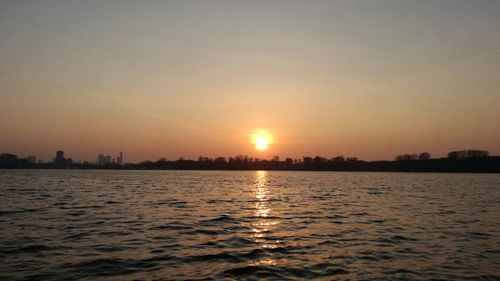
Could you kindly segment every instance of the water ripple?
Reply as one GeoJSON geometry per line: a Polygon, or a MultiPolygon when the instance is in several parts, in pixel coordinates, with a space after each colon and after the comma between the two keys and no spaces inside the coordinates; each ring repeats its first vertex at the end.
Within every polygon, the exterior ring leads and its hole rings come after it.
{"type": "Polygon", "coordinates": [[[500,280],[500,175],[344,173],[303,172],[115,171],[45,171],[0,171],[0,258],[0,280],[305,280],[500,280]]]}

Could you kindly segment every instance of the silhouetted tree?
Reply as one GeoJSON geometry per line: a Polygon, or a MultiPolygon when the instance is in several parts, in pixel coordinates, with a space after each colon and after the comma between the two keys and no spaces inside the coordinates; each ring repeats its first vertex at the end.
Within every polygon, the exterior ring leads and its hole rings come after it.
{"type": "Polygon", "coordinates": [[[213,161],[220,163],[225,163],[226,161],[227,160],[223,157],[218,157],[213,161]]]}
{"type": "Polygon", "coordinates": [[[303,160],[304,165],[307,165],[312,164],[313,158],[311,157],[305,156],[304,155],[303,160]]]}
{"type": "Polygon", "coordinates": [[[208,157],[203,156],[199,156],[198,161],[199,162],[211,162],[212,160],[208,157]]]}
{"type": "Polygon", "coordinates": [[[470,158],[476,158],[487,157],[489,156],[489,152],[485,150],[467,150],[467,157],[470,158]]]}
{"type": "Polygon", "coordinates": [[[315,164],[318,164],[326,162],[326,158],[319,156],[315,156],[313,160],[314,165],[315,164]]]}
{"type": "Polygon", "coordinates": [[[466,157],[466,154],[464,150],[460,151],[452,151],[448,153],[448,158],[451,159],[462,159],[466,157]]]}
{"type": "Polygon", "coordinates": [[[249,162],[249,157],[246,155],[238,155],[234,157],[234,161],[237,162],[249,162]]]}
{"type": "Polygon", "coordinates": [[[345,157],[343,156],[337,156],[333,158],[332,157],[332,162],[338,163],[343,162],[345,161],[345,157]]]}
{"type": "Polygon", "coordinates": [[[427,160],[431,159],[431,157],[430,153],[426,152],[422,152],[422,154],[421,152],[418,159],[421,160],[427,160]]]}
{"type": "Polygon", "coordinates": [[[395,160],[398,161],[407,161],[416,160],[420,157],[416,154],[404,154],[396,156],[395,160]]]}
{"type": "Polygon", "coordinates": [[[485,150],[461,150],[459,151],[452,151],[448,153],[448,158],[451,159],[457,159],[476,158],[487,157],[489,156],[489,152],[485,150]]]}

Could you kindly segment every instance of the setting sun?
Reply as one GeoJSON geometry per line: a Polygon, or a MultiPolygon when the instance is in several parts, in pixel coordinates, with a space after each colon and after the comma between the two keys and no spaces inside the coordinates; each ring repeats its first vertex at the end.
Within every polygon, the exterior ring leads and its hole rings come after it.
{"type": "Polygon", "coordinates": [[[252,135],[251,142],[254,144],[255,148],[256,149],[260,151],[264,151],[268,149],[269,146],[272,142],[272,138],[269,133],[268,133],[264,131],[260,131],[252,135]]]}
{"type": "Polygon", "coordinates": [[[267,149],[268,147],[268,139],[264,136],[259,136],[256,140],[255,144],[255,148],[258,150],[263,151],[267,149]]]}

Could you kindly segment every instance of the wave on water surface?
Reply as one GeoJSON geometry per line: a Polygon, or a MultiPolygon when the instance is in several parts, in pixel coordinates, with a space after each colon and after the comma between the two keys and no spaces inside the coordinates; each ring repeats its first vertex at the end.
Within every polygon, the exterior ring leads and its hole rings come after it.
{"type": "Polygon", "coordinates": [[[280,172],[227,172],[166,171],[158,172],[124,171],[0,171],[0,231],[0,280],[248,280],[500,280],[500,175],[392,174],[364,173],[280,172]]]}

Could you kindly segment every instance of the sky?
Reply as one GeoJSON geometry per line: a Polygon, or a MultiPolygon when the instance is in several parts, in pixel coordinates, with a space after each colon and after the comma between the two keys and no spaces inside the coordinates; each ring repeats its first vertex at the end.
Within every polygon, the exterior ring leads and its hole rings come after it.
{"type": "Polygon", "coordinates": [[[355,156],[363,160],[392,159],[398,154],[428,151],[435,157],[445,156],[449,151],[460,149],[487,149],[492,155],[500,153],[500,1],[425,0],[411,1],[305,1],[212,0],[146,1],[109,0],[103,1],[0,1],[0,151],[51,160],[59,149],[74,160],[95,161],[99,153],[116,155],[123,150],[125,161],[188,158],[245,155],[262,158],[316,156],[355,156]],[[251,135],[262,129],[272,135],[273,142],[266,151],[258,151],[250,141],[251,135]]]}

